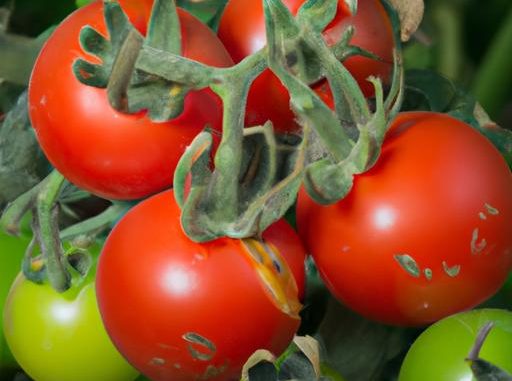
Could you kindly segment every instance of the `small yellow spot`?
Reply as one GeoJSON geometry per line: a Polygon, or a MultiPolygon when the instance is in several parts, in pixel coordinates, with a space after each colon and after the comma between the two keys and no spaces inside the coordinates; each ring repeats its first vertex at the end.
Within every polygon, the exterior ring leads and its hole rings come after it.
{"type": "Polygon", "coordinates": [[[169,93],[171,97],[175,97],[179,95],[182,91],[182,87],[176,84],[170,88],[170,89],[169,93]]]}

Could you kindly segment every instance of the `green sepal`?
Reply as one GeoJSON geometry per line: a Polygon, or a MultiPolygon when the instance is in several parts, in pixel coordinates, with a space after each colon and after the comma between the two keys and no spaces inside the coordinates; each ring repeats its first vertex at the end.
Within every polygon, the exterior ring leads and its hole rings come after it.
{"type": "Polygon", "coordinates": [[[483,359],[477,359],[469,362],[474,376],[477,381],[512,381],[512,375],[504,370],[483,359]]]}
{"type": "Polygon", "coordinates": [[[103,3],[105,20],[107,27],[109,39],[102,35],[90,26],[84,26],[80,32],[80,45],[84,51],[101,59],[101,64],[93,64],[83,59],[77,59],[73,65],[73,71],[76,77],[83,83],[90,86],[102,88],[106,88],[113,69],[114,63],[125,40],[129,33],[137,33],[143,39],[133,26],[117,1],[106,1],[103,3]]]}
{"type": "Polygon", "coordinates": [[[296,17],[299,23],[302,24],[306,23],[317,33],[321,33],[326,27],[335,17],[338,3],[338,0],[309,0],[304,2],[302,6],[300,7],[296,17]]]}

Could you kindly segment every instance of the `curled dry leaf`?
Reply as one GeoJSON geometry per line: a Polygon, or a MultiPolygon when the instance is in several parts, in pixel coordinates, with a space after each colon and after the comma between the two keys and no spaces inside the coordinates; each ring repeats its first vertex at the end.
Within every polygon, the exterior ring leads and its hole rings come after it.
{"type": "Polygon", "coordinates": [[[259,349],[252,354],[246,362],[243,367],[242,372],[241,381],[245,381],[249,380],[249,369],[257,364],[262,361],[267,361],[273,363],[275,362],[276,358],[270,351],[263,349],[259,349]]]}
{"type": "Polygon", "coordinates": [[[317,340],[310,336],[306,335],[307,336],[297,336],[294,338],[294,342],[297,346],[304,354],[308,358],[312,365],[318,380],[321,374],[320,365],[320,351],[319,344],[317,340]]]}
{"type": "Polygon", "coordinates": [[[424,0],[390,0],[390,3],[397,9],[399,16],[401,24],[401,37],[402,41],[408,41],[413,33],[417,30],[422,20],[424,12],[424,0]]]}

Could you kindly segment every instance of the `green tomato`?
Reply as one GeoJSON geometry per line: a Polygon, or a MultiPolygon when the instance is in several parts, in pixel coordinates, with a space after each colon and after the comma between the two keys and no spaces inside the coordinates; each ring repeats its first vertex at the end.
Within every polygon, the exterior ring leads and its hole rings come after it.
{"type": "Polygon", "coordinates": [[[6,301],[3,318],[4,331],[7,342],[15,358],[26,373],[36,381],[133,381],[139,373],[118,353],[106,333],[97,307],[94,281],[96,263],[88,276],[80,283],[62,293],[55,292],[48,283],[38,285],[28,280],[20,273],[13,284],[6,301]]]}
{"type": "MultiPolygon", "coordinates": [[[[6,298],[12,283],[20,270],[23,256],[26,248],[30,241],[30,237],[25,236],[17,237],[9,236],[0,229],[0,311],[3,311],[6,298]]],[[[0,374],[6,374],[11,369],[16,369],[17,365],[5,341],[3,330],[0,330],[0,374]]]]}
{"type": "Polygon", "coordinates": [[[488,361],[512,374],[512,312],[500,309],[479,309],[456,314],[445,318],[430,326],[418,337],[409,350],[402,364],[399,376],[399,381],[474,381],[470,367],[465,360],[469,353],[482,326],[491,321],[494,322],[494,326],[486,339],[480,352],[480,358],[488,361]]]}

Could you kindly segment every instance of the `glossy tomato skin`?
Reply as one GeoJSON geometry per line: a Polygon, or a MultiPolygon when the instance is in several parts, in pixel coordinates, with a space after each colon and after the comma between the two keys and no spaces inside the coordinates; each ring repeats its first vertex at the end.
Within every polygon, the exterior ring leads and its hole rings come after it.
{"type": "Polygon", "coordinates": [[[364,174],[355,177],[353,188],[343,200],[330,206],[318,206],[302,191],[299,196],[297,210],[298,228],[328,287],[337,298],[366,317],[389,324],[406,325],[424,325],[456,312],[473,307],[493,295],[504,282],[512,266],[512,175],[503,158],[489,142],[471,127],[447,115],[424,112],[401,113],[393,123],[384,143],[380,157],[374,167],[364,174]],[[407,259],[413,259],[417,267],[407,265],[407,259]]]}
{"type": "Polygon", "coordinates": [[[414,342],[408,352],[402,364],[399,376],[399,381],[471,381],[475,380],[468,364],[465,360],[474,344],[478,333],[482,326],[489,322],[493,322],[494,326],[485,341],[480,352],[480,357],[498,366],[507,372],[512,373],[512,317],[512,311],[497,309],[479,309],[453,315],[439,321],[426,329],[414,342]]]}
{"type": "Polygon", "coordinates": [[[81,284],[73,287],[63,293],[58,293],[47,283],[39,285],[28,280],[20,273],[14,282],[9,293],[3,314],[3,324],[6,340],[15,358],[24,371],[33,379],[39,381],[116,381],[133,381],[139,373],[121,356],[112,343],[105,330],[98,310],[94,285],[95,273],[94,268],[81,284]]]}
{"type": "MultiPolygon", "coordinates": [[[[10,287],[20,270],[24,253],[30,241],[30,237],[23,235],[19,237],[9,236],[0,229],[0,311],[3,312],[5,303],[10,287]]],[[[0,332],[0,374],[4,374],[10,369],[17,368],[17,365],[7,345],[2,329],[0,332]]]]}
{"type": "MultiPolygon", "coordinates": [[[[83,26],[90,25],[106,35],[102,2],[98,1],[77,10],[60,24],[44,46],[36,62],[29,85],[29,105],[30,117],[42,149],[54,166],[74,184],[99,196],[112,199],[137,199],[159,191],[171,185],[175,166],[185,148],[206,125],[220,129],[222,117],[221,100],[209,90],[193,91],[186,96],[183,114],[172,120],[162,123],[152,122],[144,112],[136,114],[126,114],[118,112],[111,107],[107,99],[106,90],[83,85],[73,75],[72,66],[76,59],[82,58],[97,62],[97,58],[85,54],[79,44],[79,32],[83,26]]],[[[212,31],[188,13],[180,9],[179,14],[182,32],[182,52],[185,57],[218,67],[230,66],[232,61],[222,44],[212,31]]],[[[121,0],[120,3],[132,22],[144,34],[151,9],[152,1],[121,0]]]]}
{"type": "MultiPolygon", "coordinates": [[[[121,353],[146,376],[154,381],[167,380],[184,381],[206,379],[214,381],[239,379],[242,365],[255,350],[265,348],[277,354],[287,347],[299,325],[298,315],[284,313],[274,302],[245,252],[242,241],[225,238],[202,244],[196,243],[185,236],[180,227],[179,209],[170,190],[145,200],[130,210],[111,232],[102,251],[97,280],[98,301],[103,320],[109,334],[121,353]]],[[[303,293],[305,252],[296,234],[284,221],[280,221],[263,235],[288,262],[300,292],[303,293]]]]}
{"type": "MultiPolygon", "coordinates": [[[[343,0],[339,0],[335,19],[325,28],[324,37],[329,44],[333,44],[339,40],[345,28],[349,25],[355,26],[355,33],[351,41],[352,45],[358,46],[381,57],[381,61],[375,60],[360,56],[355,56],[343,61],[346,67],[355,78],[366,96],[372,96],[374,92],[373,86],[366,80],[371,75],[380,77],[385,82],[389,81],[392,70],[393,52],[394,43],[391,22],[380,0],[363,0],[358,2],[358,12],[352,17],[343,0]]],[[[236,63],[245,57],[261,49],[266,43],[263,8],[263,3],[259,0],[229,0],[223,13],[219,27],[218,34],[236,63]]],[[[247,125],[259,125],[270,119],[278,131],[284,132],[297,130],[293,113],[290,109],[288,92],[276,76],[267,69],[254,82],[249,93],[246,120],[247,125]]],[[[322,81],[312,86],[318,95],[331,107],[333,107],[332,95],[326,81],[322,81]]],[[[296,14],[304,0],[283,0],[284,4],[289,8],[292,14],[296,14]]]]}

